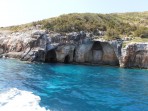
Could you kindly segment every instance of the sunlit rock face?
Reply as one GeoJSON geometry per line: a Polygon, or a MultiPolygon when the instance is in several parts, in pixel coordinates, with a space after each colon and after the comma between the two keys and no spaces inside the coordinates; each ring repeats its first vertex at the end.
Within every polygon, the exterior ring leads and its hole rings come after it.
{"type": "Polygon", "coordinates": [[[100,64],[107,65],[118,65],[118,59],[116,55],[113,47],[107,42],[103,42],[95,41],[96,42],[92,42],[76,45],[63,45],[59,46],[55,49],[51,51],[49,51],[48,56],[50,59],[55,60],[58,62],[69,63],[74,63],[72,62],[83,64],[87,63],[90,64],[97,64],[102,65],[100,64]],[[51,58],[51,55],[55,55],[53,56],[51,58]],[[54,52],[55,50],[55,54],[54,52]],[[55,57],[57,58],[54,58],[55,57]]]}
{"type": "Polygon", "coordinates": [[[31,31],[12,33],[4,34],[0,35],[0,57],[18,58],[19,59],[25,61],[29,61],[34,62],[32,61],[45,62],[49,63],[52,62],[72,63],[87,64],[110,65],[115,66],[119,65],[122,67],[131,67],[144,68],[148,68],[148,47],[148,43],[143,43],[131,44],[127,46],[127,47],[123,49],[122,46],[122,41],[116,41],[118,40],[110,41],[104,41],[94,40],[88,35],[91,35],[84,32],[83,31],[79,32],[68,33],[64,35],[59,33],[53,32],[49,32],[42,30],[29,30],[31,31]]]}
{"type": "Polygon", "coordinates": [[[87,44],[82,44],[77,47],[75,51],[75,54],[74,61],[78,63],[90,63],[90,62],[92,59],[91,49],[93,45],[93,43],[89,43],[87,44]]]}
{"type": "Polygon", "coordinates": [[[31,37],[32,40],[27,44],[25,49],[23,53],[22,54],[21,60],[30,61],[40,61],[44,62],[45,61],[46,47],[48,44],[48,37],[45,32],[36,32],[32,34],[31,37]]]}
{"type": "Polygon", "coordinates": [[[141,68],[146,68],[147,70],[148,66],[148,43],[133,43],[128,45],[123,49],[122,50],[122,56],[120,62],[120,66],[123,67],[130,67],[128,68],[132,67],[141,68]]]}
{"type": "Polygon", "coordinates": [[[118,59],[115,53],[114,49],[108,42],[104,42],[94,41],[95,42],[91,42],[87,44],[83,44],[76,48],[75,57],[74,57],[76,62],[81,63],[88,63],[97,64],[114,65],[118,65],[118,59]]]}
{"type": "Polygon", "coordinates": [[[16,33],[12,33],[4,34],[0,36],[0,42],[1,40],[0,45],[2,49],[3,47],[3,49],[5,53],[10,52],[20,52],[24,50],[24,48],[29,41],[31,41],[30,37],[31,33],[29,32],[18,32],[16,33]]]}
{"type": "Polygon", "coordinates": [[[73,45],[61,45],[63,46],[58,46],[56,50],[56,54],[57,60],[58,62],[69,63],[73,62],[74,56],[74,52],[75,46],[73,45]]]}
{"type": "Polygon", "coordinates": [[[110,65],[118,65],[119,63],[119,61],[114,49],[111,44],[110,44],[107,42],[102,42],[101,44],[103,52],[103,55],[102,60],[103,64],[110,65]]]}
{"type": "Polygon", "coordinates": [[[0,38],[2,42],[1,43],[1,54],[4,53],[6,57],[17,58],[18,58],[25,61],[31,61],[52,62],[57,62],[70,63],[74,63],[72,62],[78,63],[101,64],[114,65],[118,65],[118,60],[114,49],[111,44],[106,42],[92,41],[91,40],[88,36],[89,35],[82,31],[77,33],[78,32],[71,33],[64,35],[63,35],[56,33],[47,33],[46,31],[34,30],[36,31],[20,32],[5,35],[6,39],[3,37],[0,38]]]}

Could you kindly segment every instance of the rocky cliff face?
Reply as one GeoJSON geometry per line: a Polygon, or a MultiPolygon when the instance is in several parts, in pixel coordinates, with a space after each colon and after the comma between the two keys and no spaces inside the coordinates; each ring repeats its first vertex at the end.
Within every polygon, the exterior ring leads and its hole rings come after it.
{"type": "Polygon", "coordinates": [[[4,55],[3,56],[7,57],[18,58],[22,60],[27,60],[32,61],[36,59],[36,60],[41,59],[41,60],[43,59],[42,56],[46,55],[42,52],[46,52],[46,45],[48,41],[47,37],[45,33],[46,32],[40,31],[41,32],[35,31],[36,32],[29,31],[27,32],[20,32],[16,33],[2,34],[0,37],[0,42],[1,40],[0,45],[0,53],[4,55]],[[37,57],[40,56],[42,57],[37,57]],[[43,54],[40,54],[41,53],[43,54]]]}
{"type": "Polygon", "coordinates": [[[148,43],[133,43],[128,45],[123,49],[122,50],[122,55],[120,61],[120,66],[123,67],[129,67],[129,68],[133,67],[140,68],[144,68],[148,69],[148,43]]]}
{"type": "Polygon", "coordinates": [[[73,63],[86,64],[110,65],[116,66],[120,64],[121,67],[133,67],[144,68],[148,68],[148,43],[142,44],[131,44],[126,47],[126,48],[121,50],[122,46],[122,41],[107,41],[93,40],[90,36],[90,34],[83,32],[75,33],[77,32],[71,33],[69,33],[65,35],[57,33],[51,33],[44,31],[40,31],[38,30],[34,31],[30,30],[32,31],[13,33],[5,34],[1,34],[0,37],[0,55],[4,56],[5,57],[9,57],[18,58],[25,61],[38,61],[50,63],[51,62],[73,63]]]}
{"type": "Polygon", "coordinates": [[[75,48],[75,53],[74,51],[75,56],[74,57],[74,61],[78,63],[86,63],[95,64],[114,65],[118,65],[118,59],[116,55],[113,47],[107,42],[92,41],[90,42],[85,44],[81,44],[75,48]]]}

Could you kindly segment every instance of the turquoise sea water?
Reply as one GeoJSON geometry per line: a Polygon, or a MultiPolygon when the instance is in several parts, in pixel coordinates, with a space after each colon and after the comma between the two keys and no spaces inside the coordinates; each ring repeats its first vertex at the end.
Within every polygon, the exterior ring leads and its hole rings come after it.
{"type": "Polygon", "coordinates": [[[29,64],[16,60],[0,59],[0,92],[3,92],[7,90],[12,88],[16,88],[20,90],[25,90],[31,92],[36,95],[40,96],[41,100],[40,105],[52,111],[148,111],[148,70],[130,69],[124,69],[115,67],[101,66],[86,66],[82,65],[62,64],[44,64],[40,63],[36,64],[29,64]]]}

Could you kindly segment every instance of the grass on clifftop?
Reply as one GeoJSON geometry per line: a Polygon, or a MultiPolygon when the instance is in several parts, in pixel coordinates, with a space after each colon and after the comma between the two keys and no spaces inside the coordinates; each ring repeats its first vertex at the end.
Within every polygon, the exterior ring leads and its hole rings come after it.
{"type": "Polygon", "coordinates": [[[141,37],[148,38],[148,12],[136,12],[132,13],[121,13],[105,14],[85,13],[77,13],[62,15],[58,17],[52,18],[47,19],[39,21],[26,24],[22,25],[7,27],[2,28],[0,29],[6,30],[10,30],[15,32],[18,31],[27,29],[25,30],[27,30],[31,28],[31,27],[42,26],[42,29],[46,29],[48,30],[57,32],[62,33],[72,32],[75,31],[75,32],[82,31],[90,32],[94,34],[94,35],[98,35],[98,31],[102,31],[104,34],[104,36],[111,40],[114,39],[121,37],[129,36],[136,37],[141,37]]]}
{"type": "Polygon", "coordinates": [[[127,44],[132,43],[144,42],[148,42],[148,38],[146,38],[135,37],[131,40],[129,41],[125,41],[123,42],[123,46],[124,48],[127,44]]]}

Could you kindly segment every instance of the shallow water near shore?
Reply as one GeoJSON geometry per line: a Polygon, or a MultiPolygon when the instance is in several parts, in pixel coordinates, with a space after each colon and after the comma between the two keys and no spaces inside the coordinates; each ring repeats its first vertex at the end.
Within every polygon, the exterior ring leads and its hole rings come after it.
{"type": "Polygon", "coordinates": [[[61,64],[45,64],[43,63],[29,64],[16,60],[4,59],[0,59],[0,96],[5,95],[7,100],[0,100],[0,111],[5,111],[1,109],[7,107],[10,102],[15,102],[16,106],[18,101],[17,96],[22,97],[27,95],[28,97],[32,97],[33,101],[23,101],[21,106],[24,107],[26,103],[28,106],[27,108],[32,107],[32,104],[36,105],[39,110],[35,110],[38,111],[50,110],[53,111],[148,111],[148,70],[132,69],[126,69],[114,67],[104,66],[93,66],[83,65],[61,64]],[[38,105],[37,103],[40,99],[40,103],[38,105]],[[25,91],[25,93],[21,93],[25,91]],[[34,102],[37,104],[33,104],[34,102]]]}

